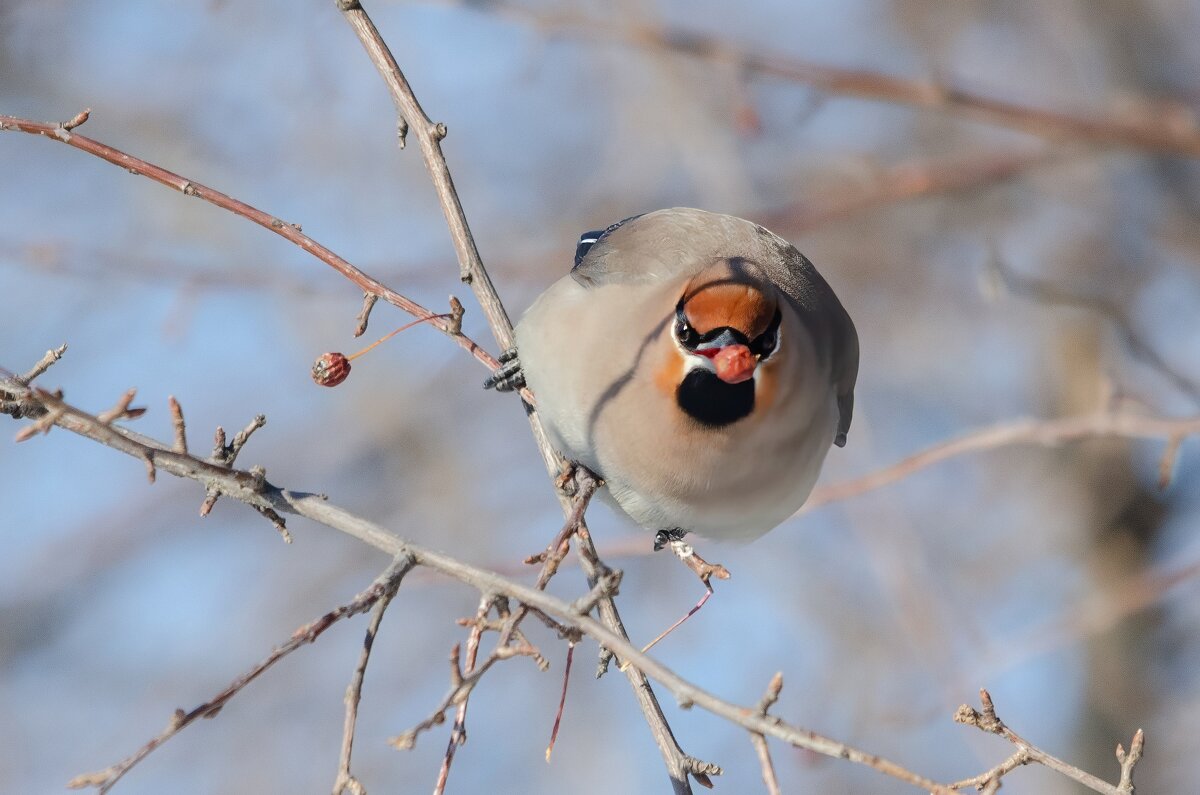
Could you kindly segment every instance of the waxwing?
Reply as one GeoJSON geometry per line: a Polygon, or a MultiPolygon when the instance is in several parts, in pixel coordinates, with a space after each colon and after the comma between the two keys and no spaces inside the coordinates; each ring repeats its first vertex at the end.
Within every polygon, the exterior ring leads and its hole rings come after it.
{"type": "Polygon", "coordinates": [[[532,304],[516,328],[517,351],[486,385],[509,390],[526,382],[535,394],[539,416],[557,450],[603,477],[611,500],[638,524],[657,533],[657,546],[691,531],[716,539],[753,539],[791,516],[809,495],[831,444],[844,445],[851,420],[859,354],[856,328],[832,290],[810,262],[791,244],[751,221],[695,209],[674,208],[633,217],[581,237],[571,273],[552,285],[532,304]]]}

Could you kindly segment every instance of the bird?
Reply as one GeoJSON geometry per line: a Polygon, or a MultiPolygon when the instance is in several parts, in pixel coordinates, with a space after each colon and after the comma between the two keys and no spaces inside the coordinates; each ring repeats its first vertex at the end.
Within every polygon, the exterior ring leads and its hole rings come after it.
{"type": "Polygon", "coordinates": [[[528,385],[536,399],[536,410],[554,448],[604,479],[608,499],[636,523],[655,533],[655,550],[690,533],[718,540],[753,540],[793,516],[810,494],[830,447],[844,446],[851,423],[859,358],[858,335],[849,314],[812,263],[787,241],[748,219],[691,208],[668,208],[631,217],[580,237],[572,270],[534,300],[515,328],[516,345],[501,357],[502,365],[484,385],[506,392],[528,385]]]}

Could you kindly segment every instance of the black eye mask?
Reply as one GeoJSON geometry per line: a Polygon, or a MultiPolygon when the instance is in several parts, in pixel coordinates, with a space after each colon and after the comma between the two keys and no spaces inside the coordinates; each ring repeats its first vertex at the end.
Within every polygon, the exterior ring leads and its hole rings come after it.
{"type": "Polygon", "coordinates": [[[676,308],[675,333],[681,344],[690,351],[694,351],[700,346],[717,339],[725,334],[729,339],[728,344],[738,343],[748,345],[752,353],[760,360],[769,356],[774,351],[778,341],[778,333],[782,318],[781,312],[778,308],[766,330],[752,341],[747,339],[743,333],[729,327],[720,327],[701,334],[692,327],[687,318],[681,299],[676,308]]]}

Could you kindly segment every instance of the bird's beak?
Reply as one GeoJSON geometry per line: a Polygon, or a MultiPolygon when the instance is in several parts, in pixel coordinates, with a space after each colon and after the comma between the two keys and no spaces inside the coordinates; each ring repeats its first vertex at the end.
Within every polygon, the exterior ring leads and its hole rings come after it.
{"type": "Polygon", "coordinates": [[[743,382],[753,377],[758,362],[746,344],[729,344],[714,350],[711,355],[705,352],[712,360],[717,377],[728,384],[735,384],[743,382]]]}

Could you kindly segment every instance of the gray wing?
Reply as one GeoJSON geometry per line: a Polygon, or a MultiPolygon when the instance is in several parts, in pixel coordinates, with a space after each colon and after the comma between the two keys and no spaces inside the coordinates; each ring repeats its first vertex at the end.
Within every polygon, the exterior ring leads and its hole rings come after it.
{"type": "Polygon", "coordinates": [[[638,219],[641,215],[635,215],[610,225],[605,229],[586,232],[582,234],[577,245],[574,264],[570,275],[585,288],[613,282],[626,283],[637,281],[636,274],[630,267],[631,257],[619,257],[619,247],[614,245],[610,235],[628,222],[638,219]]]}
{"type": "Polygon", "coordinates": [[[656,283],[692,275],[721,256],[737,256],[746,251],[745,244],[754,242],[754,225],[742,219],[691,208],[670,208],[627,218],[602,231],[586,233],[581,239],[571,275],[578,283],[589,288],[615,283],[626,284],[656,283]]]}
{"type": "Polygon", "coordinates": [[[859,342],[857,332],[853,322],[832,289],[808,259],[789,243],[760,226],[759,235],[765,244],[774,247],[776,255],[764,258],[769,275],[797,305],[815,340],[824,342],[830,358],[832,379],[836,390],[839,413],[839,421],[835,444],[844,447],[853,416],[854,392],[859,364],[859,342]]]}

